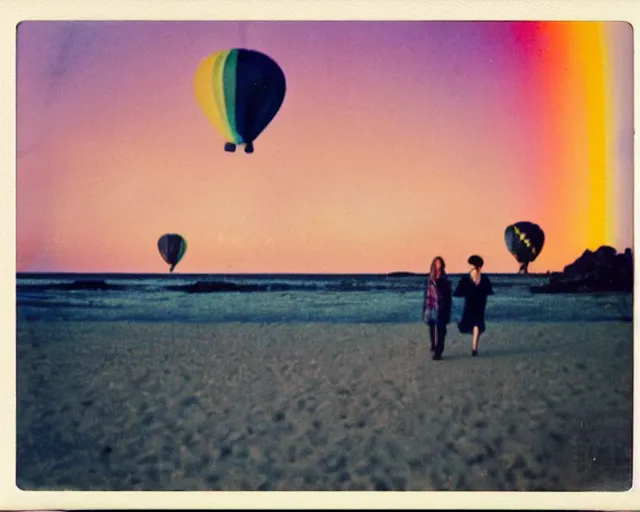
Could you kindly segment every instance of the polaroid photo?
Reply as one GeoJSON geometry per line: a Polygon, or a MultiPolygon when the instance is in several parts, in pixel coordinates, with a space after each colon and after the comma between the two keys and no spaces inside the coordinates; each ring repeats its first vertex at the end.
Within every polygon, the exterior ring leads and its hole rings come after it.
{"type": "Polygon", "coordinates": [[[522,508],[633,509],[640,503],[634,484],[635,311],[634,221],[635,29],[640,10],[633,1],[539,2],[249,2],[91,2],[4,2],[1,8],[3,89],[2,203],[3,343],[0,509],[176,508],[522,508]]]}

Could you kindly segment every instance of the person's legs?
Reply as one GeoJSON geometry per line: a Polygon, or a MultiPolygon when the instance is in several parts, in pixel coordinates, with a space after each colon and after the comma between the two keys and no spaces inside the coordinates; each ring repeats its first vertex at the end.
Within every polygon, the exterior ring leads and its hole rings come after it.
{"type": "Polygon", "coordinates": [[[441,324],[437,326],[436,333],[436,342],[435,353],[439,359],[444,351],[444,346],[446,334],[447,330],[445,325],[441,324]]]}
{"type": "Polygon", "coordinates": [[[476,357],[478,350],[478,346],[480,335],[480,330],[479,326],[474,326],[473,328],[472,349],[472,355],[476,357]]]}
{"type": "Polygon", "coordinates": [[[440,326],[436,324],[435,326],[434,324],[434,338],[435,344],[432,350],[432,358],[433,360],[437,360],[441,359],[441,356],[439,352],[438,353],[439,348],[440,326]]]}
{"type": "Polygon", "coordinates": [[[429,328],[430,347],[432,353],[435,351],[436,341],[436,332],[435,325],[431,323],[430,322],[428,326],[429,328]]]}

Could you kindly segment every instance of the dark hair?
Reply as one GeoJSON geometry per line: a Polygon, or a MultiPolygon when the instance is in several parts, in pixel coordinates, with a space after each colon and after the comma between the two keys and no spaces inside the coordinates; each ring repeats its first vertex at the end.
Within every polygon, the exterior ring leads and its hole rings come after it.
{"type": "Polygon", "coordinates": [[[471,255],[468,260],[468,264],[469,264],[476,268],[482,268],[484,264],[483,258],[478,255],[471,255]]]}
{"type": "Polygon", "coordinates": [[[441,271],[444,275],[446,265],[444,260],[441,256],[437,256],[432,260],[430,268],[430,279],[435,280],[436,274],[436,269],[435,267],[436,261],[440,260],[441,266],[441,271]]]}

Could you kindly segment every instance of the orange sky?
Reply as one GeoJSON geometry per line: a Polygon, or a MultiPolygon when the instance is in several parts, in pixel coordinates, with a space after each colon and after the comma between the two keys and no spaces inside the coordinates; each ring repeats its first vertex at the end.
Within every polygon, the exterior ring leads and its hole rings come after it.
{"type": "MultiPolygon", "coordinates": [[[[576,181],[582,163],[569,155],[588,152],[588,138],[570,130],[558,132],[547,153],[536,150],[558,113],[584,108],[570,100],[580,94],[581,81],[561,78],[560,69],[570,59],[581,59],[579,51],[567,52],[564,61],[557,54],[573,41],[569,27],[550,43],[520,37],[517,23],[248,23],[243,37],[247,46],[266,52],[280,64],[287,78],[287,95],[280,113],[256,142],[254,155],[224,153],[222,140],[198,108],[191,85],[199,61],[217,50],[241,45],[238,23],[68,23],[28,22],[19,25],[18,54],[18,271],[121,272],[166,272],[155,243],[163,233],[178,232],[188,240],[188,251],[175,272],[385,272],[397,270],[424,271],[435,254],[444,256],[451,271],[464,271],[470,253],[483,254],[489,272],[517,272],[517,265],[505,247],[503,236],[506,225],[525,219],[542,224],[548,242],[530,271],[556,270],[573,260],[589,245],[588,233],[570,239],[564,235],[576,224],[575,210],[584,208],[588,219],[591,189],[576,181]],[[552,103],[530,84],[550,84],[558,76],[552,103]],[[554,193],[563,188],[572,190],[570,213],[554,193]]],[[[621,114],[631,106],[631,33],[618,24],[605,48],[612,56],[604,96],[617,91],[607,143],[617,150],[605,175],[616,179],[620,207],[611,212],[610,243],[621,249],[632,244],[632,159],[630,138],[632,119],[621,114]]]]}

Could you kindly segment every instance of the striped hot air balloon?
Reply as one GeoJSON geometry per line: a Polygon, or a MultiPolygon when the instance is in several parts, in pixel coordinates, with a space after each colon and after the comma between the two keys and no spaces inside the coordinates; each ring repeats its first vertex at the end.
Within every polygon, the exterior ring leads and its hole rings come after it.
{"type": "Polygon", "coordinates": [[[528,273],[528,265],[538,257],[544,245],[545,237],[544,231],[536,224],[525,221],[521,221],[508,226],[505,231],[505,242],[509,251],[521,265],[520,270],[521,273],[528,273]]]}
{"type": "Polygon", "coordinates": [[[175,267],[183,257],[187,248],[187,244],[184,238],[178,234],[164,234],[158,241],[158,249],[163,259],[167,264],[171,265],[170,272],[173,272],[175,267]]]}
{"type": "Polygon", "coordinates": [[[257,51],[244,49],[232,49],[217,52],[205,58],[198,67],[194,79],[194,87],[196,100],[209,120],[226,141],[225,150],[231,152],[235,151],[237,145],[245,144],[245,153],[253,153],[253,143],[274,118],[284,101],[286,86],[284,73],[277,63],[268,56],[257,51]]]}

